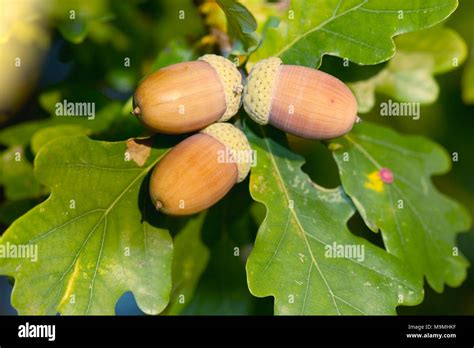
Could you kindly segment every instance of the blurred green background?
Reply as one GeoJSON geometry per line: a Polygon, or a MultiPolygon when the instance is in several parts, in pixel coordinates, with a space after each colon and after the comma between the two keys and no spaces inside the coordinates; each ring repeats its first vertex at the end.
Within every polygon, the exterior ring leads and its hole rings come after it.
{"type": "MultiPolygon", "coordinates": [[[[92,137],[105,140],[122,140],[146,133],[140,124],[128,114],[130,110],[130,97],[141,78],[155,69],[179,60],[189,60],[207,52],[228,53],[230,49],[225,34],[225,17],[214,1],[168,0],[152,1],[138,0],[116,1],[111,0],[25,1],[0,0],[0,10],[5,15],[7,8],[23,3],[27,12],[31,14],[16,22],[3,25],[0,31],[0,45],[8,45],[12,36],[17,38],[17,46],[2,50],[3,59],[11,59],[14,52],[26,52],[28,69],[17,72],[4,71],[4,61],[0,60],[3,77],[0,81],[0,128],[5,129],[27,121],[32,122],[30,137],[36,129],[57,124],[49,118],[54,112],[54,104],[59,100],[96,102],[96,110],[114,110],[116,117],[108,126],[92,131],[92,137]],[[76,21],[67,20],[71,9],[75,10],[76,21]]],[[[247,290],[243,259],[225,257],[236,244],[249,251],[258,228],[256,219],[238,212],[230,213],[229,206],[253,204],[245,185],[239,185],[222,201],[210,211],[204,230],[204,240],[211,250],[211,259],[199,283],[194,298],[183,314],[272,314],[272,300],[253,298],[247,290]],[[215,221],[228,222],[216,225],[215,221]]],[[[450,174],[433,179],[440,190],[464,204],[474,217],[474,105],[466,105],[462,100],[461,81],[465,63],[456,70],[435,77],[441,88],[437,102],[422,107],[420,120],[380,117],[377,108],[361,117],[374,122],[387,125],[403,133],[424,135],[443,145],[451,153],[456,152],[460,155],[450,174]]],[[[459,289],[446,288],[441,295],[426,287],[425,301],[417,307],[398,307],[399,314],[474,314],[474,276],[470,268],[468,278],[459,289]]],[[[336,166],[328,150],[322,144],[314,147],[309,154],[303,145],[300,149],[307,159],[304,169],[319,185],[333,187],[340,183],[336,166]]],[[[14,220],[46,197],[42,191],[15,200],[7,199],[4,188],[0,188],[0,234],[14,220]]],[[[469,47],[469,59],[474,59],[474,1],[461,0],[459,7],[446,24],[461,35],[469,47]]],[[[264,0],[241,1],[250,8],[260,25],[280,6],[276,1],[267,4],[264,0]]],[[[16,314],[10,304],[11,285],[6,277],[0,277],[0,314],[16,314]]],[[[366,228],[360,217],[356,214],[350,221],[351,230],[382,246],[381,237],[366,228]]],[[[474,230],[459,235],[458,244],[470,263],[474,264],[474,230]]],[[[128,292],[117,305],[117,314],[141,314],[135,303],[132,295],[128,292]]],[[[338,58],[328,58],[321,68],[337,76],[345,69],[338,58]]],[[[384,64],[379,67],[357,67],[366,75],[371,76],[384,64]]],[[[34,158],[30,143],[25,142],[25,154],[31,162],[34,158]]],[[[389,98],[377,95],[376,105],[389,98]]],[[[259,207],[251,206],[257,217],[259,207]]],[[[0,152],[6,150],[6,146],[0,145],[0,152]]],[[[26,191],[31,183],[25,182],[26,191]]]]}

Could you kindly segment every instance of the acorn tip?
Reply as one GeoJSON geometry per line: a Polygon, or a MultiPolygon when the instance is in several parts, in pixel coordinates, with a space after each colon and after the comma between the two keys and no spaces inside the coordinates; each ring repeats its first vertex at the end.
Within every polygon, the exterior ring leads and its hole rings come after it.
{"type": "Polygon", "coordinates": [[[132,114],[135,116],[139,116],[141,111],[139,107],[137,106],[136,106],[131,113],[132,114]]]}
{"type": "Polygon", "coordinates": [[[163,206],[162,202],[161,201],[157,201],[155,205],[156,210],[158,210],[162,208],[163,206]]]}

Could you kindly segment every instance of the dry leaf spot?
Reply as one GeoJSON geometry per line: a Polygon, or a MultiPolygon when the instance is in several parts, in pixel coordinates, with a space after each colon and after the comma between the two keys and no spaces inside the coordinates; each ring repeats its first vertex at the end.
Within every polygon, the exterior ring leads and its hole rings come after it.
{"type": "Polygon", "coordinates": [[[152,141],[150,138],[144,139],[137,139],[131,138],[126,141],[127,147],[127,152],[129,156],[138,166],[142,167],[146,162],[151,152],[152,141]]]}

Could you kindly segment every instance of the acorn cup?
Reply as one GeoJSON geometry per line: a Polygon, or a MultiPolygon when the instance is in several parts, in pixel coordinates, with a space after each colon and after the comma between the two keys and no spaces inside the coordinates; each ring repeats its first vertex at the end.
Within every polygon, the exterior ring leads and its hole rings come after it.
{"type": "Polygon", "coordinates": [[[206,209],[213,205],[226,195],[235,184],[244,180],[249,172],[251,164],[251,148],[246,137],[238,128],[228,123],[216,123],[211,125],[181,142],[168,152],[164,157],[155,167],[151,175],[149,189],[152,201],[157,210],[169,215],[190,215],[206,209]]]}
{"type": "Polygon", "coordinates": [[[244,91],[243,101],[245,110],[254,121],[263,125],[270,124],[290,134],[309,139],[328,139],[340,136],[350,131],[357,119],[357,103],[355,97],[347,86],[335,77],[320,71],[305,67],[290,65],[283,65],[281,59],[274,57],[258,62],[250,72],[244,91]]]}
{"type": "Polygon", "coordinates": [[[133,114],[137,116],[146,127],[156,132],[168,134],[180,134],[199,130],[217,121],[226,121],[236,114],[240,106],[241,96],[243,90],[241,74],[234,65],[224,57],[209,54],[201,57],[196,61],[192,61],[175,64],[161,69],[148,76],[141,82],[136,91],[133,100],[133,114]]]}

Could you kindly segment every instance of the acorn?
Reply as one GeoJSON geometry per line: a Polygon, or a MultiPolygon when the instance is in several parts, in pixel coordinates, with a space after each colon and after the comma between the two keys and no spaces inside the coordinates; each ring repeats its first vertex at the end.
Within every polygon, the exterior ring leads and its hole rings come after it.
{"type": "Polygon", "coordinates": [[[149,188],[151,199],[157,210],[169,215],[189,215],[205,210],[223,198],[234,185],[244,180],[249,172],[251,164],[251,148],[245,135],[238,128],[228,123],[216,123],[211,125],[181,142],[168,152],[155,167],[151,175],[149,188]]]}
{"type": "Polygon", "coordinates": [[[251,69],[244,92],[243,102],[245,110],[254,121],[263,125],[270,124],[290,134],[307,139],[328,139],[340,136],[350,131],[357,120],[357,103],[356,99],[348,87],[335,77],[320,71],[306,67],[290,65],[283,65],[281,59],[273,57],[259,62],[251,69]]]}
{"type": "Polygon", "coordinates": [[[133,99],[133,114],[139,117],[145,126],[153,131],[168,134],[181,134],[201,129],[212,123],[226,121],[236,114],[240,106],[242,90],[242,76],[234,64],[225,58],[217,55],[208,54],[201,57],[196,61],[192,61],[175,64],[159,70],[146,77],[139,85],[133,99]]]}

